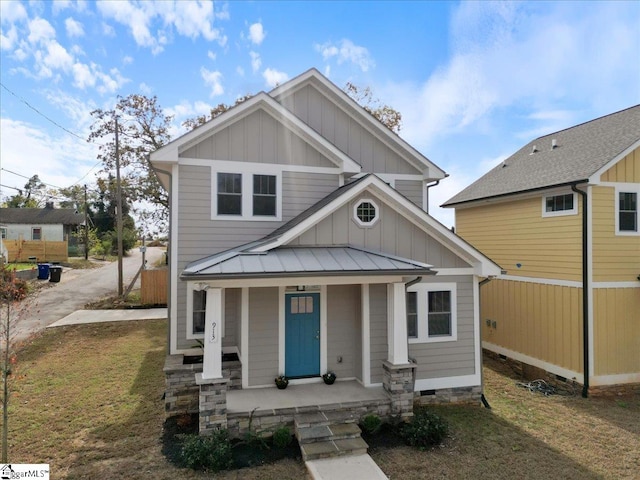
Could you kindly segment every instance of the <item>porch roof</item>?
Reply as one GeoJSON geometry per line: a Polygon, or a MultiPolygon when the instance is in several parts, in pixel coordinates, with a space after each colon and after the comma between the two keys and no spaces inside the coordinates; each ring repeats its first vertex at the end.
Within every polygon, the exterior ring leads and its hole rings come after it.
{"type": "Polygon", "coordinates": [[[387,275],[434,275],[430,265],[409,259],[349,246],[313,246],[311,247],[280,247],[264,252],[242,251],[229,251],[200,260],[189,264],[181,274],[182,279],[212,280],[216,279],[312,276],[387,275]]]}

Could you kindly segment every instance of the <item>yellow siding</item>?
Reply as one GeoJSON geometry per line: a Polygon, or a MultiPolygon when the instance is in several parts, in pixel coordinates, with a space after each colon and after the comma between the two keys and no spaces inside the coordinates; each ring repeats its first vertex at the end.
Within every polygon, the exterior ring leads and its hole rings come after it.
{"type": "Polygon", "coordinates": [[[460,209],[456,209],[456,232],[466,240],[504,268],[508,274],[529,277],[581,281],[581,200],[579,200],[579,214],[573,215],[542,218],[542,197],[533,198],[460,209]]]}
{"type": "Polygon", "coordinates": [[[482,337],[484,341],[545,361],[576,372],[582,372],[582,288],[557,286],[504,280],[494,280],[481,288],[481,298],[482,337]],[[496,322],[496,327],[486,325],[486,319],[496,322]]]}
{"type": "Polygon", "coordinates": [[[593,278],[595,282],[630,281],[637,281],[637,277],[640,272],[640,236],[624,236],[615,234],[615,187],[593,187],[592,192],[593,244],[592,248],[593,254],[593,278]]]}
{"type": "Polygon", "coordinates": [[[626,156],[601,175],[601,181],[606,182],[625,182],[640,183],[640,147],[626,156]]]}
{"type": "Polygon", "coordinates": [[[593,294],[594,306],[594,347],[595,375],[610,375],[636,373],[640,373],[640,287],[636,288],[596,289],[593,294]]]}

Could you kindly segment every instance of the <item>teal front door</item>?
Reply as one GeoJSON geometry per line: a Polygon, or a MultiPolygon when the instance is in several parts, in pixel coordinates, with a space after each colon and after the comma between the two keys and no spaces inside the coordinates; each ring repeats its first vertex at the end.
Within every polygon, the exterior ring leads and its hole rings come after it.
{"type": "Polygon", "coordinates": [[[316,376],[320,375],[320,330],[319,293],[298,293],[296,294],[287,294],[285,300],[285,375],[290,378],[316,376]]]}

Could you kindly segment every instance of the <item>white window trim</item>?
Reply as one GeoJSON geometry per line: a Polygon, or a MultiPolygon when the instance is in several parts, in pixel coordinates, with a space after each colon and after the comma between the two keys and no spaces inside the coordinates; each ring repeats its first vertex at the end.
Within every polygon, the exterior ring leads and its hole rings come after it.
{"type": "Polygon", "coordinates": [[[8,232],[6,227],[0,227],[0,238],[5,239],[7,239],[8,232]]]}
{"type": "Polygon", "coordinates": [[[356,223],[360,226],[364,228],[368,228],[373,226],[379,221],[380,217],[380,209],[377,203],[373,200],[369,198],[361,198],[354,203],[353,210],[353,218],[356,223]],[[369,203],[375,208],[376,214],[373,220],[369,222],[364,222],[358,217],[357,213],[358,207],[363,203],[369,203]]]}
{"type": "Polygon", "coordinates": [[[39,241],[43,239],[43,230],[41,226],[36,226],[38,227],[31,227],[31,240],[34,241],[39,241]],[[40,238],[36,240],[34,238],[34,231],[35,229],[39,229],[40,233],[40,238]]]}
{"type": "Polygon", "coordinates": [[[253,168],[249,168],[245,165],[240,164],[231,168],[211,168],[211,220],[218,220],[243,221],[282,221],[282,199],[283,195],[282,186],[282,171],[270,169],[261,170],[252,165],[253,168]],[[217,185],[217,177],[218,173],[223,173],[238,174],[242,175],[242,215],[217,215],[217,200],[218,196],[217,185]],[[276,216],[253,216],[253,175],[267,175],[276,177],[276,216]]]}
{"type": "Polygon", "coordinates": [[[457,285],[454,281],[450,283],[420,283],[413,285],[407,289],[407,292],[417,292],[417,325],[418,337],[408,339],[409,344],[424,343],[433,343],[457,341],[457,285]],[[428,309],[427,305],[428,299],[428,292],[433,291],[451,291],[451,335],[447,336],[434,336],[430,337],[428,334],[428,309]]]}
{"type": "Polygon", "coordinates": [[[615,187],[614,201],[615,209],[615,236],[640,236],[640,207],[639,208],[637,214],[637,231],[621,231],[619,223],[620,218],[619,215],[619,193],[636,193],[637,197],[637,206],[640,206],[640,189],[640,184],[629,183],[627,184],[617,184],[615,187]]]}
{"type": "Polygon", "coordinates": [[[561,216],[578,215],[578,203],[577,194],[574,192],[553,192],[555,193],[544,195],[542,197],[542,217],[554,217],[561,216]],[[567,194],[572,194],[573,198],[573,208],[570,210],[555,211],[551,212],[546,211],[546,202],[547,198],[551,197],[569,195],[567,194]]]}
{"type": "MultiPolygon", "coordinates": [[[[191,340],[204,339],[204,333],[196,334],[193,333],[193,292],[195,291],[208,290],[209,285],[199,282],[187,282],[187,303],[186,332],[186,339],[191,340]]],[[[225,290],[223,287],[222,292],[222,323],[220,329],[221,338],[225,338],[225,290]]]]}

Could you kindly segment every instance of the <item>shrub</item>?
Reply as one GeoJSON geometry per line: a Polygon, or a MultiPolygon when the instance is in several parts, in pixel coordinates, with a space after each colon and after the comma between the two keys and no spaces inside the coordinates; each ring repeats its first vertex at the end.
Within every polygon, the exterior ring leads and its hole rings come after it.
{"type": "Polygon", "coordinates": [[[273,437],[273,445],[279,449],[283,449],[290,445],[292,441],[292,435],[289,428],[285,426],[279,428],[274,432],[273,437]]]}
{"type": "Polygon", "coordinates": [[[425,410],[419,410],[412,419],[411,422],[405,425],[402,430],[402,435],[405,441],[408,445],[423,449],[442,443],[448,433],[448,425],[446,421],[436,414],[425,410]]]}
{"type": "Polygon", "coordinates": [[[369,414],[362,419],[361,426],[366,433],[370,434],[374,434],[381,428],[382,422],[379,416],[374,414],[369,414]]]}
{"type": "Polygon", "coordinates": [[[213,432],[211,435],[201,436],[196,434],[182,435],[182,445],[180,453],[180,457],[183,464],[188,468],[197,469],[209,470],[214,472],[230,468],[232,465],[232,448],[227,431],[222,429],[213,432]]]}

